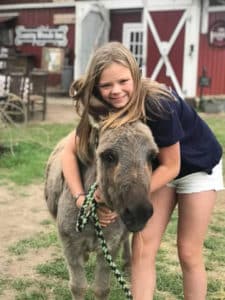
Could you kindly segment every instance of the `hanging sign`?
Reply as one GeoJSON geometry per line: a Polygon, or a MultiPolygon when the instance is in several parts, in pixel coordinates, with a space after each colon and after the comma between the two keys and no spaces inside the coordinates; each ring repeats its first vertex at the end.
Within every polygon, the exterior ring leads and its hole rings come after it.
{"type": "Polygon", "coordinates": [[[65,24],[73,24],[74,26],[75,22],[75,14],[71,13],[73,14],[67,14],[63,13],[65,14],[54,14],[53,19],[53,23],[54,25],[65,24]]]}
{"type": "Polygon", "coordinates": [[[20,46],[24,44],[31,44],[34,46],[38,46],[42,47],[48,44],[49,44],[60,47],[66,47],[68,43],[67,34],[68,30],[68,26],[66,25],[62,25],[55,28],[51,28],[48,26],[40,26],[36,28],[26,28],[23,26],[17,26],[15,30],[16,35],[15,40],[15,44],[16,46],[20,46]]]}
{"type": "Polygon", "coordinates": [[[208,37],[209,43],[211,46],[220,47],[225,47],[225,21],[221,20],[219,20],[212,24],[209,30],[208,37]]]}

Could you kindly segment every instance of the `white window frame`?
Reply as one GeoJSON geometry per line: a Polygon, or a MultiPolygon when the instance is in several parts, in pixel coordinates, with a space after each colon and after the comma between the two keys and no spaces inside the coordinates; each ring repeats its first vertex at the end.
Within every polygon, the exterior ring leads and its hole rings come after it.
{"type": "Polygon", "coordinates": [[[123,32],[122,43],[132,52],[138,63],[141,69],[143,69],[144,65],[144,36],[143,23],[124,23],[123,26],[123,32]],[[132,34],[136,35],[137,39],[138,40],[131,41],[131,36],[132,34]],[[134,50],[136,49],[137,51],[134,50]],[[141,36],[141,40],[140,38],[141,36]]]}

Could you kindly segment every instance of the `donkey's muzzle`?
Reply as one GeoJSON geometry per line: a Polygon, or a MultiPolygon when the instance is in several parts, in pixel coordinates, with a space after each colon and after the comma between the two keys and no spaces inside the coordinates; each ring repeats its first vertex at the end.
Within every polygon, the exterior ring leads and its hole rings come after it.
{"type": "Polygon", "coordinates": [[[129,232],[137,232],[142,230],[145,226],[147,222],[153,214],[153,207],[151,203],[148,202],[146,203],[139,204],[135,205],[130,206],[132,207],[127,207],[121,215],[122,220],[127,228],[129,232]]]}

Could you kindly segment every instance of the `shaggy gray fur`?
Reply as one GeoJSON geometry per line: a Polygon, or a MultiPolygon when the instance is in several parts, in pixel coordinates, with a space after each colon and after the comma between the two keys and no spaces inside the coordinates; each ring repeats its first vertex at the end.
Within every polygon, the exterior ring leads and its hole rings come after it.
{"type": "MultiPolygon", "coordinates": [[[[86,168],[80,164],[80,168],[85,189],[87,190],[96,179],[101,190],[107,206],[116,211],[119,216],[116,222],[103,229],[104,235],[110,252],[115,258],[120,247],[128,238],[128,231],[136,232],[142,229],[151,216],[153,211],[148,197],[150,185],[152,169],[152,159],[156,154],[158,150],[151,133],[148,127],[140,122],[124,125],[119,128],[111,129],[101,132],[100,130],[99,143],[96,152],[96,160],[86,168]]],[[[71,194],[66,184],[62,173],[61,160],[61,153],[65,143],[66,137],[56,147],[52,153],[47,163],[45,187],[45,197],[49,211],[56,220],[59,234],[62,244],[69,271],[70,279],[70,288],[74,300],[83,300],[88,286],[84,270],[84,264],[90,252],[96,251],[96,264],[95,277],[93,288],[96,299],[101,300],[107,300],[110,289],[110,270],[103,256],[96,237],[92,223],[87,224],[83,232],[79,233],[75,231],[77,217],[79,211],[76,207],[71,194]]],[[[128,253],[126,258],[127,262],[130,258],[128,253]]]]}

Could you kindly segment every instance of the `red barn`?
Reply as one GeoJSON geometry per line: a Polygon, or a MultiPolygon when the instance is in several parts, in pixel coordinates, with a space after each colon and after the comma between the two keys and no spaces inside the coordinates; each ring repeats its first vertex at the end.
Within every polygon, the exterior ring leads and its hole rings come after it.
{"type": "Polygon", "coordinates": [[[201,87],[200,82],[204,89],[204,94],[211,95],[225,95],[225,0],[111,0],[93,1],[21,0],[19,4],[17,0],[1,0],[0,9],[0,45],[1,49],[0,57],[14,52],[17,58],[17,64],[25,64],[27,69],[34,67],[46,68],[49,72],[49,85],[57,87],[66,88],[74,76],[76,78],[83,73],[92,51],[101,44],[109,40],[115,40],[123,42],[134,54],[144,75],[173,86],[180,94],[187,98],[199,96],[201,87]]]}

